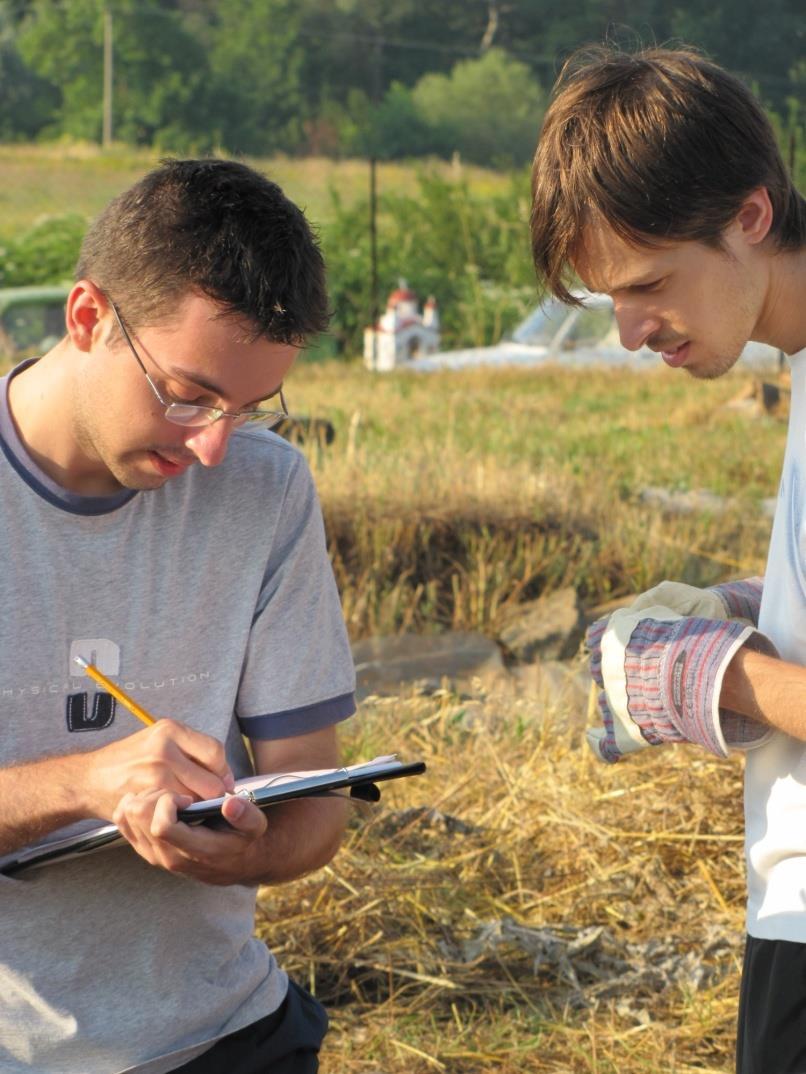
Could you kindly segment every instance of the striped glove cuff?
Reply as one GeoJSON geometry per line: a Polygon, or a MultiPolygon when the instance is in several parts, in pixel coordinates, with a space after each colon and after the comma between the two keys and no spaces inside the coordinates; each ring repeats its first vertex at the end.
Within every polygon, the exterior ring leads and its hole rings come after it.
{"type": "Polygon", "coordinates": [[[604,728],[591,730],[587,737],[601,759],[612,762],[633,751],[661,743],[687,741],[699,744],[718,756],[726,756],[729,747],[748,748],[762,743],[771,733],[769,728],[733,712],[718,709],[722,680],[733,655],[744,645],[777,656],[772,644],[744,621],[679,615],[665,606],[620,609],[591,627],[587,638],[591,651],[591,673],[600,687],[599,706],[604,728]]]}
{"type": "Polygon", "coordinates": [[[687,617],[671,623],[643,617],[635,626],[625,650],[624,669],[628,712],[650,744],[688,740],[719,756],[727,756],[729,746],[747,745],[767,738],[770,729],[732,713],[726,727],[722,722],[719,701],[724,673],[738,649],[752,641],[752,647],[775,655],[774,646],[752,628],[737,620],[716,620],[687,617]]]}
{"type": "Polygon", "coordinates": [[[710,592],[716,593],[724,603],[727,617],[743,619],[755,626],[758,625],[760,607],[763,588],[763,576],[719,584],[710,588],[710,592]]]}

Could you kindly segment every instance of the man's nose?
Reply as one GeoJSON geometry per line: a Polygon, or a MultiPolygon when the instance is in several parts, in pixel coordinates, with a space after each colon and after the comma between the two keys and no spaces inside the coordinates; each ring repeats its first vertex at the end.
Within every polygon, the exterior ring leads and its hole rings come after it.
{"type": "Polygon", "coordinates": [[[228,418],[224,417],[209,425],[192,430],[190,435],[186,438],[185,443],[190,450],[204,466],[212,467],[221,463],[226,455],[229,439],[233,427],[232,423],[228,418]]]}
{"type": "Polygon", "coordinates": [[[623,309],[616,309],[616,315],[621,343],[627,350],[636,351],[646,344],[649,339],[658,332],[661,327],[660,319],[637,310],[623,309]]]}

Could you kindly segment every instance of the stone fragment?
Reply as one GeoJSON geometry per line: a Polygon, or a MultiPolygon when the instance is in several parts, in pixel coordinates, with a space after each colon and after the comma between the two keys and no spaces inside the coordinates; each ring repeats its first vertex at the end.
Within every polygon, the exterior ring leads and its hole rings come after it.
{"type": "Polygon", "coordinates": [[[516,605],[504,615],[499,635],[500,641],[519,662],[530,662],[538,658],[549,660],[560,660],[572,658],[577,652],[584,630],[584,626],[576,592],[571,586],[551,593],[534,601],[516,605]]]}
{"type": "Polygon", "coordinates": [[[700,513],[718,516],[736,508],[736,501],[719,495],[707,489],[681,490],[671,490],[650,485],[639,492],[639,500],[644,504],[660,510],[666,514],[683,516],[700,513]]]}
{"type": "Polygon", "coordinates": [[[454,686],[468,683],[475,677],[487,678],[505,674],[501,652],[495,641],[479,633],[452,632],[438,635],[405,634],[393,636],[369,638],[353,643],[352,650],[356,670],[358,695],[361,699],[371,694],[397,694],[402,686],[407,685],[436,690],[447,680],[454,686]]]}
{"type": "Polygon", "coordinates": [[[553,661],[543,661],[517,666],[511,669],[511,676],[520,692],[534,702],[537,711],[547,711],[562,715],[566,726],[582,727],[586,725],[591,683],[587,660],[576,660],[567,662],[553,661]]]}

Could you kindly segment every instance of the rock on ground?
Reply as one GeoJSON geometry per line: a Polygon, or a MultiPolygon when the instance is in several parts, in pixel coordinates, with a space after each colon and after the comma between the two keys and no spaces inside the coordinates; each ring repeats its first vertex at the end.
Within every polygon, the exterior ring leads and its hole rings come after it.
{"type": "Polygon", "coordinates": [[[454,686],[460,686],[476,677],[489,678],[505,674],[501,652],[495,641],[479,633],[452,632],[438,635],[422,635],[406,634],[384,637],[373,637],[356,642],[351,647],[356,668],[358,699],[374,694],[397,694],[403,685],[418,685],[426,689],[438,689],[446,678],[454,686]]]}
{"type": "Polygon", "coordinates": [[[573,658],[578,650],[584,631],[584,623],[576,592],[572,587],[566,587],[533,601],[515,605],[503,615],[499,636],[501,642],[515,659],[521,662],[530,662],[539,657],[544,660],[561,660],[573,658]]]}

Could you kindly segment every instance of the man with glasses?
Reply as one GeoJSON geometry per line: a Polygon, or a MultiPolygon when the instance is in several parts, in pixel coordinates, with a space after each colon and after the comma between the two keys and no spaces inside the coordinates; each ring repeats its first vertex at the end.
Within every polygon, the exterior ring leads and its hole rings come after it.
{"type": "Polygon", "coordinates": [[[112,202],[87,233],[66,309],[66,336],[45,356],[12,369],[0,391],[0,490],[6,554],[0,580],[7,622],[0,654],[3,730],[0,740],[0,854],[105,820],[117,823],[130,845],[0,880],[0,1066],[5,1074],[46,1074],[314,1072],[327,1020],[319,1003],[288,979],[252,931],[257,885],[285,882],[326,863],[336,851],[345,823],[345,802],[313,798],[275,808],[268,817],[242,797],[228,797],[222,807],[229,829],[191,828],[177,820],[177,811],[193,800],[223,796],[247,773],[332,767],[338,763],[335,725],[353,713],[354,674],[315,492],[303,457],[268,430],[287,415],[283,384],[303,343],[328,323],[322,256],[303,215],[272,182],[239,163],[204,160],[166,162],[112,202]],[[76,656],[96,665],[160,719],[145,729],[80,672],[76,656]]]}

